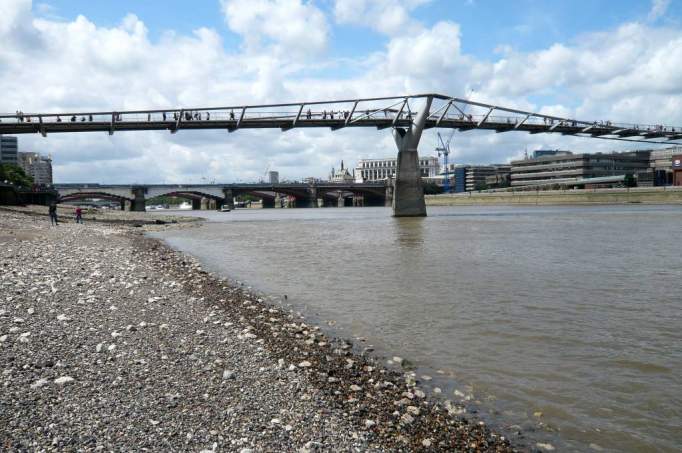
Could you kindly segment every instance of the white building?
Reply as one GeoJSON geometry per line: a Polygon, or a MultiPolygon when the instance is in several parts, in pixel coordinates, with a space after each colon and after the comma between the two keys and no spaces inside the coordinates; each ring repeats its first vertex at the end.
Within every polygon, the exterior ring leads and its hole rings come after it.
{"type": "MultiPolygon", "coordinates": [[[[397,158],[370,159],[363,159],[359,161],[355,169],[355,182],[380,181],[389,178],[395,178],[397,166],[397,158]]],[[[439,162],[437,157],[430,156],[428,157],[419,157],[419,164],[422,178],[434,178],[438,176],[439,172],[439,162]]]]}
{"type": "Polygon", "coordinates": [[[348,171],[348,169],[345,169],[343,161],[341,161],[341,165],[340,169],[335,171],[333,167],[330,174],[329,181],[334,182],[341,182],[345,183],[349,182],[353,182],[354,178],[348,171]]]}
{"type": "Polygon", "coordinates": [[[24,171],[25,173],[33,178],[34,184],[41,185],[52,185],[52,161],[50,156],[46,157],[34,152],[19,152],[17,156],[18,164],[24,171]]]}

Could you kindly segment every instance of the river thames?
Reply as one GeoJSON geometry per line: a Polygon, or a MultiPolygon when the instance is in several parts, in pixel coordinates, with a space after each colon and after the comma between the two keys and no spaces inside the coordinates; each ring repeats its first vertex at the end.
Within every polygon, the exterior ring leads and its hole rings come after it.
{"type": "Polygon", "coordinates": [[[431,207],[427,218],[392,218],[388,208],[352,208],[239,210],[228,213],[194,211],[209,220],[200,227],[156,233],[174,247],[199,257],[210,269],[273,296],[289,304],[343,336],[366,338],[362,346],[372,345],[379,356],[403,357],[418,367],[419,373],[433,376],[432,386],[441,388],[445,399],[464,400],[491,422],[510,431],[521,429],[529,438],[548,440],[563,450],[676,451],[682,443],[682,264],[679,228],[682,223],[682,207],[673,206],[611,206],[539,207],[431,207]]]}

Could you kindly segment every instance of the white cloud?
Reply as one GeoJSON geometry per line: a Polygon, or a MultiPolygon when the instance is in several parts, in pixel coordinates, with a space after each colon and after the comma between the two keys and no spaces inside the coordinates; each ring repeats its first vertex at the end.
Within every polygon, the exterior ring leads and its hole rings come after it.
{"type": "MultiPolygon", "coordinates": [[[[0,112],[191,107],[361,97],[435,91],[463,97],[473,87],[475,100],[524,109],[541,110],[587,119],[682,124],[682,71],[682,30],[637,23],[623,24],[615,29],[579,37],[569,43],[558,43],[538,51],[523,54],[508,46],[493,61],[477,59],[461,50],[467,38],[456,23],[443,20],[427,27],[409,17],[388,20],[377,29],[388,35],[383,50],[340,61],[324,54],[331,32],[323,11],[311,2],[289,1],[222,2],[228,26],[244,38],[241,49],[226,49],[218,31],[202,27],[189,34],[170,32],[153,41],[143,21],[130,14],[113,27],[103,27],[82,16],[70,21],[34,17],[28,0],[0,0],[0,93],[0,112]],[[344,64],[363,69],[350,76],[333,76],[344,64]],[[406,25],[414,28],[411,34],[391,32],[406,25]],[[324,77],[316,76],[320,67],[327,68],[324,77]]],[[[288,132],[243,130],[230,135],[225,131],[116,133],[112,138],[104,134],[55,134],[48,137],[20,136],[20,148],[53,154],[58,181],[129,182],[192,182],[204,177],[221,181],[251,180],[262,176],[268,162],[285,177],[323,176],[342,159],[348,164],[362,157],[392,155],[395,151],[389,131],[351,129],[338,131],[297,129],[288,132]]],[[[539,146],[581,150],[618,148],[609,142],[558,136],[471,132],[457,133],[453,142],[458,163],[503,161],[539,146]]],[[[423,135],[421,153],[432,154],[435,143],[434,130],[423,135]]],[[[374,2],[359,2],[357,11],[371,17],[374,2]]],[[[395,3],[409,14],[419,1],[395,3]]],[[[368,27],[376,25],[361,21],[352,23],[368,27]]],[[[340,20],[337,3],[333,12],[340,20]]]]}
{"type": "Polygon", "coordinates": [[[652,3],[651,8],[648,15],[648,20],[652,22],[665,15],[670,3],[670,0],[652,0],[651,3],[652,3]]]}
{"type": "Polygon", "coordinates": [[[323,13],[311,3],[305,3],[300,0],[221,0],[222,9],[227,23],[231,30],[243,36],[248,50],[259,50],[266,40],[274,43],[272,50],[279,53],[288,52],[293,52],[298,56],[308,56],[318,54],[326,48],[329,31],[327,22],[323,13]]]}
{"type": "Polygon", "coordinates": [[[410,17],[411,11],[418,7],[432,0],[335,0],[334,10],[337,23],[359,25],[372,28],[387,35],[409,34],[422,26],[410,17]]]}

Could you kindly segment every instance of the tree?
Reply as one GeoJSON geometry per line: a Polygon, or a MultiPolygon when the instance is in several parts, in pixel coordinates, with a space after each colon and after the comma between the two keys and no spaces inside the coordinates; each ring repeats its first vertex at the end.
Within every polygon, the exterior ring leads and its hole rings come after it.
{"type": "Polygon", "coordinates": [[[33,185],[33,178],[25,173],[23,169],[15,165],[9,164],[0,164],[0,182],[7,182],[18,187],[29,188],[33,185]]]}
{"type": "Polygon", "coordinates": [[[443,187],[438,185],[434,182],[422,182],[422,183],[424,194],[428,195],[439,194],[443,193],[444,191],[443,187]]]}

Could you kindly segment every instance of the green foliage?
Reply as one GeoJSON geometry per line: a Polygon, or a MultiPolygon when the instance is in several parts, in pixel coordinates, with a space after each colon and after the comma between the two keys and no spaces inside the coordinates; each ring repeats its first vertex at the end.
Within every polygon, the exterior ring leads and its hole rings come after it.
{"type": "Polygon", "coordinates": [[[235,197],[237,201],[241,202],[246,201],[250,201],[254,202],[255,201],[259,201],[260,199],[259,197],[249,194],[240,194],[235,197]]]}
{"type": "Polygon", "coordinates": [[[26,174],[23,169],[15,165],[7,164],[0,164],[0,181],[2,182],[6,181],[18,187],[30,188],[33,185],[33,181],[32,177],[26,174]]]}
{"type": "Polygon", "coordinates": [[[444,190],[442,186],[440,186],[434,182],[422,182],[423,190],[424,190],[424,194],[429,195],[440,194],[444,192],[444,190]]]}

